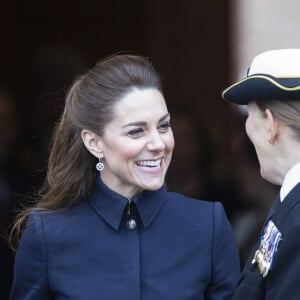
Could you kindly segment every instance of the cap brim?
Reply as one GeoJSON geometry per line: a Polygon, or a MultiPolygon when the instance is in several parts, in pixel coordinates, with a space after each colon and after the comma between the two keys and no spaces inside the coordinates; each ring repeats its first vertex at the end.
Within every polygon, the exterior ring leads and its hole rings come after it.
{"type": "Polygon", "coordinates": [[[252,100],[264,100],[268,99],[289,100],[300,100],[300,78],[276,78],[266,75],[252,75],[230,86],[223,91],[222,95],[223,99],[240,105],[244,105],[248,104],[252,100]]]}

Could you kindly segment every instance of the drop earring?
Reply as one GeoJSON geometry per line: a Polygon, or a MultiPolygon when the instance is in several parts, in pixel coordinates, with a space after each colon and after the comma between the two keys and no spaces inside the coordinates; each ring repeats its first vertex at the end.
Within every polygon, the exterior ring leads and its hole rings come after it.
{"type": "Polygon", "coordinates": [[[100,172],[104,170],[104,164],[102,163],[100,158],[99,157],[99,161],[96,165],[96,169],[100,172]]]}

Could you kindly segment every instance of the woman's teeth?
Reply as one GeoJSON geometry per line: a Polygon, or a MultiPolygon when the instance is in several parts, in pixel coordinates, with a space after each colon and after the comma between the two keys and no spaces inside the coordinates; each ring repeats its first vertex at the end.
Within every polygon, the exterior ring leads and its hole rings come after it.
{"type": "Polygon", "coordinates": [[[160,166],[161,160],[161,159],[157,160],[152,160],[138,161],[137,164],[138,166],[151,167],[156,167],[160,166]]]}

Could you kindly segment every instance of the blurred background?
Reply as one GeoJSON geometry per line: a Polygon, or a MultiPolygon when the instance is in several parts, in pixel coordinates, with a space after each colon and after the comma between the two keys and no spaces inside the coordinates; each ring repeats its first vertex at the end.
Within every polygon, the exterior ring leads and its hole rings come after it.
{"type": "Polygon", "coordinates": [[[1,235],[0,252],[0,299],[7,300],[12,278],[13,255],[4,241],[16,211],[30,202],[32,193],[36,192],[44,178],[51,134],[63,106],[65,93],[74,77],[90,68],[101,57],[120,51],[132,51],[150,57],[156,68],[162,76],[165,95],[172,117],[172,124],[176,140],[176,146],[167,181],[170,190],[181,192],[196,198],[222,202],[235,231],[242,263],[259,234],[263,220],[278,189],[261,179],[255,153],[244,132],[245,109],[232,106],[221,99],[221,91],[232,82],[243,77],[254,56],[263,51],[271,49],[300,47],[298,31],[300,20],[297,15],[300,5],[299,0],[225,0],[217,2],[192,0],[185,2],[173,0],[83,1],[75,0],[49,1],[22,1],[13,0],[1,3],[0,33],[1,44],[0,51],[0,231],[1,235]]]}

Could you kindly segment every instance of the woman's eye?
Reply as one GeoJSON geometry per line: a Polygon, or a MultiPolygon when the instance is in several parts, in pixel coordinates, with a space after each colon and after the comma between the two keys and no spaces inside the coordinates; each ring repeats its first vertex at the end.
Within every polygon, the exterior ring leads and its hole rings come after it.
{"type": "Polygon", "coordinates": [[[167,132],[171,126],[169,122],[168,122],[161,124],[159,127],[159,131],[163,132],[167,132]]]}
{"type": "Polygon", "coordinates": [[[137,129],[130,130],[128,133],[129,136],[134,137],[138,137],[142,135],[144,131],[142,128],[135,128],[137,129]]]}

